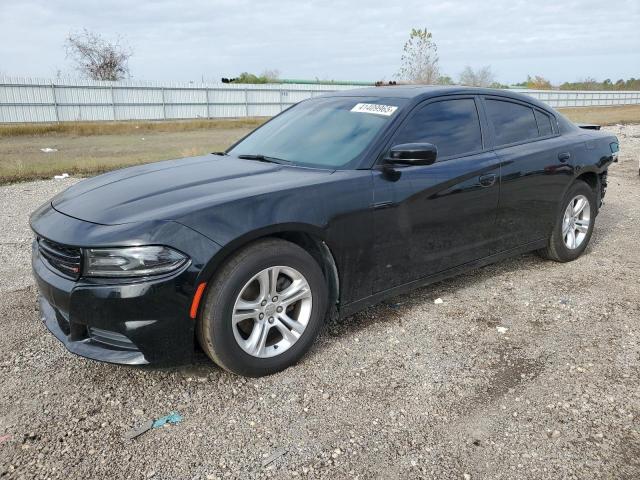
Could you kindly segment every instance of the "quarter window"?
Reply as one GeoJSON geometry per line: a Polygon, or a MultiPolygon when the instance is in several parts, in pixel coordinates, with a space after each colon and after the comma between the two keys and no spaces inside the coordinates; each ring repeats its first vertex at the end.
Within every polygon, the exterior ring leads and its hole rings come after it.
{"type": "Polygon", "coordinates": [[[553,130],[550,116],[535,109],[535,116],[537,123],[539,131],[540,136],[548,136],[553,134],[553,130]]]}
{"type": "Polygon", "coordinates": [[[457,156],[481,150],[482,146],[482,139],[478,114],[474,99],[454,99],[430,103],[418,109],[401,129],[394,141],[395,145],[407,143],[432,143],[438,148],[438,158],[457,156]]]}
{"type": "Polygon", "coordinates": [[[538,129],[533,109],[523,105],[506,101],[487,99],[486,104],[488,117],[493,126],[497,146],[526,141],[539,137],[538,129]]]}

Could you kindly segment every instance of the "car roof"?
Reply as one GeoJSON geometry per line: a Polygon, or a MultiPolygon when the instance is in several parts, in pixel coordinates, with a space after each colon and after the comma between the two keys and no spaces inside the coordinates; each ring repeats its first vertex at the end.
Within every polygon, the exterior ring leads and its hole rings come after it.
{"type": "Polygon", "coordinates": [[[400,85],[396,86],[392,86],[370,87],[342,90],[331,92],[326,96],[369,96],[389,98],[412,98],[428,94],[451,92],[454,90],[467,90],[468,87],[435,86],[423,85],[400,85]]]}
{"type": "Polygon", "coordinates": [[[396,86],[370,87],[336,91],[321,96],[325,97],[358,97],[401,98],[412,99],[418,101],[433,97],[456,94],[477,94],[501,96],[530,103],[544,109],[551,110],[550,107],[530,96],[517,92],[506,89],[499,89],[461,86],[419,85],[398,85],[396,86]]]}

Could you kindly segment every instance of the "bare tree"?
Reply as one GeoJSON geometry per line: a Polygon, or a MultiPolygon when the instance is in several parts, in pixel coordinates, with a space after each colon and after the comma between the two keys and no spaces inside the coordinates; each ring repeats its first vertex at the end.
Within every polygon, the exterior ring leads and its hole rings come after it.
{"type": "Polygon", "coordinates": [[[459,78],[459,82],[461,85],[482,87],[488,87],[495,83],[495,78],[490,66],[487,65],[482,67],[475,71],[469,66],[465,67],[459,78]]]}
{"type": "Polygon", "coordinates": [[[409,40],[405,43],[401,60],[401,67],[396,77],[415,83],[430,84],[437,84],[440,77],[440,73],[438,64],[439,58],[437,54],[437,47],[435,43],[432,39],[432,33],[426,29],[417,29],[413,28],[410,33],[409,40]]]}
{"type": "Polygon", "coordinates": [[[267,81],[267,83],[273,83],[279,80],[280,76],[280,71],[276,69],[265,69],[262,74],[261,77],[265,78],[267,81]]]}
{"type": "Polygon", "coordinates": [[[122,39],[118,38],[115,42],[109,42],[100,35],[85,29],[81,32],[74,34],[70,33],[66,39],[65,45],[67,56],[75,63],[76,69],[89,78],[96,80],[104,80],[113,81],[120,80],[129,76],[128,60],[132,55],[131,49],[122,43],[122,39]]]}

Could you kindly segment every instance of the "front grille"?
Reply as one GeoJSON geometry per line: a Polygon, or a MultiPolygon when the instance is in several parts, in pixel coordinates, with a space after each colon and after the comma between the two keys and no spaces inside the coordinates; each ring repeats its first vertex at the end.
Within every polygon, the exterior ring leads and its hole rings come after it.
{"type": "Polygon", "coordinates": [[[79,278],[81,265],[81,250],[78,248],[61,245],[39,237],[38,242],[39,253],[49,265],[66,276],[75,279],[79,278]]]}
{"type": "Polygon", "coordinates": [[[124,335],[118,333],[94,327],[88,327],[88,333],[92,340],[107,345],[123,349],[132,350],[137,350],[136,346],[124,335]]]}

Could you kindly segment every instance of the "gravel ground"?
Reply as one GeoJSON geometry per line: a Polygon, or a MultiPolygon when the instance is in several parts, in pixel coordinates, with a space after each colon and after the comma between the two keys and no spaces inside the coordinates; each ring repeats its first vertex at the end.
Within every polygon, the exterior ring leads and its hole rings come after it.
{"type": "Polygon", "coordinates": [[[609,191],[587,254],[571,264],[556,264],[528,254],[404,295],[328,327],[311,353],[297,366],[265,379],[243,379],[218,370],[204,359],[194,366],[171,369],[130,368],[97,363],[72,356],[46,330],[39,319],[29,267],[30,234],[26,217],[36,206],[75,180],[24,183],[0,188],[3,209],[0,236],[0,376],[0,476],[11,478],[292,478],[504,478],[640,478],[640,274],[640,182],[637,169],[640,156],[640,125],[610,128],[621,139],[621,162],[611,168],[609,191]],[[181,423],[153,430],[132,441],[123,439],[126,432],[148,419],[160,417],[176,410],[185,418],[181,423]]]}

